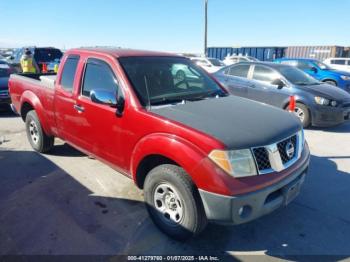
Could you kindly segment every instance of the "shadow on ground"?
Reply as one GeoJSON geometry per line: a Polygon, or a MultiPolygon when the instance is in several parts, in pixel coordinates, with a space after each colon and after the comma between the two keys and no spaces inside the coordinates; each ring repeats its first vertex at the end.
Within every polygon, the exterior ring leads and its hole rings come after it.
{"type": "Polygon", "coordinates": [[[96,254],[100,255],[133,254],[212,254],[220,255],[229,252],[260,252],[275,257],[284,258],[288,255],[325,254],[342,255],[342,258],[348,258],[350,238],[350,212],[349,208],[350,190],[349,191],[350,175],[338,170],[334,162],[326,158],[313,156],[309,175],[302,193],[291,205],[265,217],[245,225],[227,227],[214,225],[210,225],[205,232],[198,237],[183,243],[172,240],[161,233],[150,220],[142,202],[119,198],[103,197],[96,195],[77,181],[69,174],[43,156],[31,151],[12,151],[2,149],[0,153],[1,168],[0,173],[1,184],[0,199],[0,254],[96,254]]]}

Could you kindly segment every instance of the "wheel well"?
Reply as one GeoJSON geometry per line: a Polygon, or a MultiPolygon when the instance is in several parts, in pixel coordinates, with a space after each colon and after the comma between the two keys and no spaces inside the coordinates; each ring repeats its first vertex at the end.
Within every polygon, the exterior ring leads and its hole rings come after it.
{"type": "Polygon", "coordinates": [[[176,162],[168,158],[161,155],[149,155],[142,160],[139,165],[136,172],[136,185],[141,189],[143,189],[144,182],[147,175],[152,169],[160,165],[165,164],[171,164],[179,166],[176,162]]]}
{"type": "Polygon", "coordinates": [[[25,101],[21,107],[21,111],[20,114],[23,120],[24,121],[25,121],[27,113],[32,110],[34,110],[34,107],[30,104],[26,102],[25,101]]]}
{"type": "Polygon", "coordinates": [[[325,79],[321,81],[324,82],[328,82],[326,81],[331,82],[335,82],[333,83],[337,84],[337,81],[332,79],[325,79]]]}

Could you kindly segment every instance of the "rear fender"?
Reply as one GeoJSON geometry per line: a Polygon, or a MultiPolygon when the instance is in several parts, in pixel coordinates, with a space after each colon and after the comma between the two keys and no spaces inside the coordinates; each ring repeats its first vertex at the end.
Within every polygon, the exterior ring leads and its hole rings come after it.
{"type": "Polygon", "coordinates": [[[21,112],[23,104],[26,103],[30,104],[34,109],[39,119],[41,125],[44,131],[47,135],[52,135],[50,130],[49,125],[47,121],[47,115],[45,114],[45,110],[42,105],[37,95],[32,92],[28,90],[26,90],[22,95],[20,101],[21,108],[20,108],[19,112],[21,112]]]}

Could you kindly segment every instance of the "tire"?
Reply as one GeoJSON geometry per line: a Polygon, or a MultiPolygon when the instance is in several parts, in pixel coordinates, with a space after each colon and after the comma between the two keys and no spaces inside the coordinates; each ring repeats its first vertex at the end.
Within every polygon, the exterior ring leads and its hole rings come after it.
{"type": "Polygon", "coordinates": [[[146,177],[144,187],[144,193],[146,206],[151,218],[161,231],[173,238],[179,240],[184,240],[192,237],[203,231],[207,224],[207,220],[201,200],[197,189],[185,171],[180,167],[175,165],[166,164],[153,168],[146,177]]]}
{"type": "Polygon", "coordinates": [[[337,83],[335,81],[331,80],[328,80],[324,81],[324,83],[334,86],[337,86],[337,83]]]}
{"type": "Polygon", "coordinates": [[[310,126],[311,122],[311,118],[309,110],[304,104],[300,103],[296,103],[295,110],[295,114],[300,120],[304,128],[306,128],[310,126]]]}
{"type": "Polygon", "coordinates": [[[40,122],[36,113],[34,110],[27,112],[26,119],[26,129],[27,137],[33,149],[38,152],[43,153],[48,152],[53,147],[54,143],[54,137],[46,135],[41,126],[40,122]]]}

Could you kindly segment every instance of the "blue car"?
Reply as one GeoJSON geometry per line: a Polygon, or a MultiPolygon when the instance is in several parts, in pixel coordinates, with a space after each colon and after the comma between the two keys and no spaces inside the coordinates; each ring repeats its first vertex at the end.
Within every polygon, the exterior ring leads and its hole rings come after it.
{"type": "Polygon", "coordinates": [[[277,59],[273,62],[294,66],[302,70],[319,81],[324,82],[331,85],[336,86],[350,93],[350,72],[340,71],[331,68],[325,64],[315,59],[304,59],[284,58],[280,58],[282,59],[277,59]]]}

